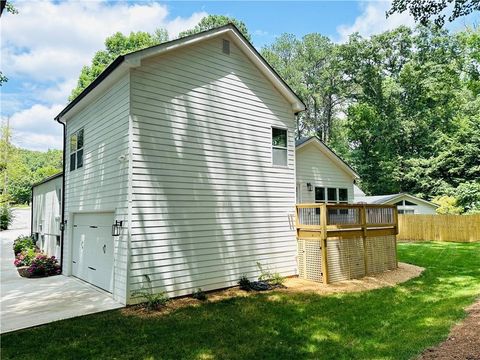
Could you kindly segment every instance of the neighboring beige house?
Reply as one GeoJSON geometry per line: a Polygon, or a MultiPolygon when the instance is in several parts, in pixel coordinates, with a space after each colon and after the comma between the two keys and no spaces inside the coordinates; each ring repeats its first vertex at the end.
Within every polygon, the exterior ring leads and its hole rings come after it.
{"type": "Polygon", "coordinates": [[[44,252],[51,256],[54,256],[60,259],[61,255],[61,231],[60,227],[61,221],[62,182],[62,172],[33,185],[32,188],[32,221],[31,225],[32,233],[37,242],[37,246],[44,252]]]}
{"type": "Polygon", "coordinates": [[[301,139],[296,141],[296,161],[297,203],[320,203],[324,202],[333,203],[354,203],[354,181],[359,178],[358,174],[317,137],[314,136],[301,139]]]}
{"type": "Polygon", "coordinates": [[[295,204],[295,134],[296,114],[305,108],[301,101],[232,24],[169,42],[119,57],[86,89],[57,116],[56,120],[66,127],[63,260],[63,274],[76,276],[111,293],[115,300],[131,304],[133,291],[147,286],[156,292],[166,290],[170,296],[188,295],[198,288],[211,290],[235,285],[243,274],[253,279],[258,276],[257,262],[284,275],[297,275],[295,230],[290,226],[295,204]]]}
{"type": "Polygon", "coordinates": [[[356,187],[355,192],[355,203],[378,204],[397,205],[398,213],[401,214],[436,214],[437,205],[409,194],[404,193],[374,196],[366,196],[364,192],[360,188],[356,187]]]}

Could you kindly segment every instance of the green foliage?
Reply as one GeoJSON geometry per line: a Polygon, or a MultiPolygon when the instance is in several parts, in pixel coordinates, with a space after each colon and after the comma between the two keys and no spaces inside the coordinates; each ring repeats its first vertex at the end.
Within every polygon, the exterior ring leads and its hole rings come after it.
{"type": "Polygon", "coordinates": [[[445,24],[446,10],[452,11],[448,19],[451,22],[458,18],[480,10],[480,0],[439,0],[429,1],[407,0],[393,0],[391,7],[387,12],[387,16],[390,16],[396,13],[401,13],[408,11],[414,18],[418,22],[426,26],[432,19],[436,25],[441,27],[445,24]]]}
{"type": "Polygon", "coordinates": [[[245,276],[243,276],[239,279],[238,284],[240,288],[241,289],[246,291],[250,291],[251,289],[251,283],[249,279],[245,276]]]}
{"type": "Polygon", "coordinates": [[[153,310],[157,310],[161,307],[166,305],[169,300],[168,294],[164,291],[154,292],[150,287],[146,287],[136,291],[132,292],[132,296],[136,298],[140,298],[143,302],[142,301],[142,306],[149,311],[153,310]]]}
{"type": "Polygon", "coordinates": [[[14,219],[14,215],[12,209],[8,203],[6,202],[0,202],[0,230],[7,230],[12,223],[14,219]]]}
{"type": "Polygon", "coordinates": [[[168,40],[168,32],[164,29],[156,29],[153,34],[146,32],[131,32],[128,36],[118,32],[105,39],[105,49],[97,52],[94,56],[89,66],[84,66],[80,73],[76,88],[72,90],[69,100],[73,100],[77,96],[92,82],[97,78],[99,74],[119,56],[135,51],[159,44],[168,40]]]}
{"type": "Polygon", "coordinates": [[[13,247],[14,254],[16,255],[22,252],[31,249],[35,249],[36,248],[34,239],[30,236],[23,236],[23,235],[18,237],[14,240],[13,247]]]}
{"type": "Polygon", "coordinates": [[[277,272],[274,273],[264,268],[260,262],[256,262],[257,266],[260,272],[260,274],[258,278],[259,281],[268,283],[269,285],[276,286],[282,286],[286,280],[277,272]]]}
{"type": "Polygon", "coordinates": [[[246,26],[243,22],[232,17],[221,15],[208,15],[200,20],[200,22],[192,29],[180,32],[179,37],[183,37],[205,31],[228,24],[233,23],[246,38],[251,42],[251,37],[246,26]]]}
{"type": "Polygon", "coordinates": [[[464,211],[463,207],[459,206],[456,198],[452,196],[444,195],[445,196],[441,196],[435,197],[432,201],[433,203],[439,205],[439,206],[436,210],[437,214],[453,214],[455,215],[462,214],[464,211]]]}
{"type": "Polygon", "coordinates": [[[467,214],[473,214],[480,213],[480,180],[476,180],[478,181],[473,181],[460,184],[457,188],[456,191],[457,196],[459,205],[463,207],[467,214]]]}
{"type": "Polygon", "coordinates": [[[198,300],[203,301],[207,300],[207,294],[200,288],[197,289],[197,290],[193,292],[192,297],[198,300]]]}
{"type": "Polygon", "coordinates": [[[33,184],[62,171],[62,166],[63,156],[61,150],[49,150],[45,152],[27,150],[15,147],[10,143],[11,131],[5,127],[1,127],[1,131],[0,148],[2,156],[0,156],[0,191],[2,194],[2,200],[16,204],[26,204],[30,202],[31,194],[31,187],[33,184]]]}

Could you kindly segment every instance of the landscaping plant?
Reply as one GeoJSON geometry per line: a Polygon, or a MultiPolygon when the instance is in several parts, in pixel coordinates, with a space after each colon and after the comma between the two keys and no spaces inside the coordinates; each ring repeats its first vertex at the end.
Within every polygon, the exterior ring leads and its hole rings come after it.
{"type": "Polygon", "coordinates": [[[203,301],[207,300],[207,296],[205,292],[200,288],[198,288],[194,293],[193,291],[192,297],[198,300],[203,301]]]}
{"type": "Polygon", "coordinates": [[[161,291],[155,294],[150,288],[144,288],[139,290],[132,293],[132,296],[140,298],[144,301],[141,304],[145,309],[150,310],[157,310],[163,306],[169,301],[169,297],[165,291],[161,291]]]}
{"type": "Polygon", "coordinates": [[[27,271],[30,276],[49,276],[56,275],[60,274],[61,270],[57,260],[54,256],[49,257],[44,254],[37,254],[32,260],[30,265],[27,271]]]}
{"type": "Polygon", "coordinates": [[[24,235],[17,237],[14,241],[13,246],[13,250],[16,256],[24,251],[31,249],[36,249],[35,242],[31,236],[22,236],[24,235]]]}
{"type": "Polygon", "coordinates": [[[250,291],[251,289],[251,283],[249,279],[248,279],[245,275],[241,277],[238,283],[238,284],[240,288],[241,289],[246,291],[250,291]]]}
{"type": "Polygon", "coordinates": [[[2,203],[0,206],[0,230],[7,230],[10,225],[12,224],[14,217],[12,209],[7,203],[2,203]]]}
{"type": "Polygon", "coordinates": [[[15,256],[14,264],[16,267],[29,266],[31,265],[32,261],[36,256],[37,254],[34,248],[29,248],[25,250],[15,256]]]}

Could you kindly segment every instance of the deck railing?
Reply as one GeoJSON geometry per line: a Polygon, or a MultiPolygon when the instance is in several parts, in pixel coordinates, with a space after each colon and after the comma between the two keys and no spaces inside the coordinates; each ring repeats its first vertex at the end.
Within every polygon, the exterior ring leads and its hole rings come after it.
{"type": "Polygon", "coordinates": [[[390,205],[350,204],[296,204],[296,226],[297,232],[309,232],[309,238],[314,237],[322,237],[327,236],[331,233],[337,236],[354,237],[361,235],[365,231],[369,233],[375,232],[382,234],[397,234],[398,224],[398,217],[396,206],[390,205]]]}

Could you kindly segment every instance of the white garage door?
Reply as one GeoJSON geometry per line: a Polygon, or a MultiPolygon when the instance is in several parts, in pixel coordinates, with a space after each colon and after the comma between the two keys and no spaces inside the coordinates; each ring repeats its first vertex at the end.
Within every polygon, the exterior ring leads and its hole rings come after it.
{"type": "Polygon", "coordinates": [[[113,237],[111,233],[111,229],[114,219],[113,213],[83,213],[74,215],[73,224],[73,239],[72,272],[73,275],[86,281],[107,291],[112,292],[113,288],[113,237]]]}

